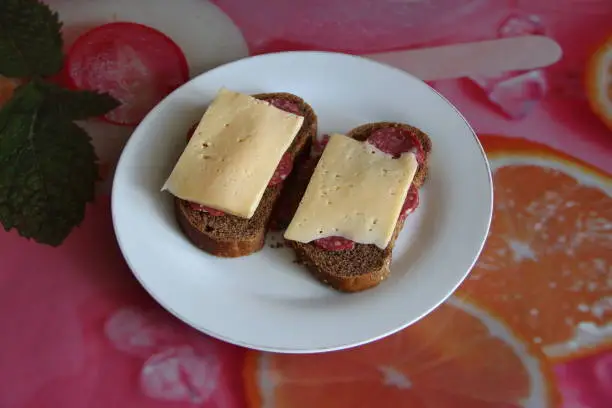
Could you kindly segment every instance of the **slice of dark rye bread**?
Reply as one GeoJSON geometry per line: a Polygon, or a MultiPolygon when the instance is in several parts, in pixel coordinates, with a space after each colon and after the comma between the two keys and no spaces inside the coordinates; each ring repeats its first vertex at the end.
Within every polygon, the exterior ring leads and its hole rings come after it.
{"type": "MultiPolygon", "coordinates": [[[[404,224],[404,221],[398,221],[389,245],[383,250],[372,244],[360,244],[356,243],[353,249],[342,251],[327,251],[320,248],[313,243],[303,243],[287,240],[288,245],[294,249],[297,258],[297,262],[305,266],[319,280],[337,290],[345,292],[356,292],[365,290],[376,286],[389,275],[393,248],[396,240],[404,224]]],[[[432,148],[430,139],[425,133],[414,127],[404,124],[389,122],[379,122],[362,125],[350,131],[347,135],[357,140],[364,141],[375,131],[382,128],[397,127],[409,130],[420,142],[425,153],[425,160],[418,168],[413,181],[415,187],[421,187],[427,178],[427,161],[432,148]]],[[[298,194],[302,197],[316,164],[312,163],[302,166],[302,172],[310,171],[309,175],[302,174],[298,177],[302,182],[298,194]]],[[[294,188],[292,192],[296,193],[298,189],[294,188]]],[[[295,212],[297,206],[292,210],[295,212]]]]}
{"type": "MultiPolygon", "coordinates": [[[[179,226],[192,243],[201,249],[213,255],[221,257],[236,257],[245,256],[260,250],[264,244],[266,235],[276,202],[288,180],[273,186],[268,186],[253,217],[246,219],[228,214],[220,216],[213,216],[207,213],[191,209],[189,203],[175,197],[175,211],[179,226]]],[[[299,97],[289,93],[266,93],[252,96],[258,99],[267,100],[279,98],[293,102],[298,105],[301,113],[304,117],[303,125],[287,151],[292,157],[294,171],[299,168],[305,157],[304,152],[308,152],[317,132],[317,117],[311,106],[299,97]]]]}

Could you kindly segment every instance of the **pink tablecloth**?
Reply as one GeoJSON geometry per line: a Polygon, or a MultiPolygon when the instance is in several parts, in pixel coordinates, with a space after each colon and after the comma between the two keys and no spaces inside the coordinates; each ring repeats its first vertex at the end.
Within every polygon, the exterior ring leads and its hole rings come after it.
{"type": "MultiPolygon", "coordinates": [[[[244,38],[230,46],[219,31],[220,50],[207,42],[210,60],[204,60],[167,27],[168,22],[152,17],[154,10],[142,13],[146,22],[172,35],[186,52],[193,72],[248,52],[252,54],[287,49],[320,49],[365,53],[496,37],[508,31],[548,34],[562,45],[564,57],[556,66],[509,79],[483,78],[437,81],[433,85],[462,111],[478,132],[495,168],[496,207],[491,237],[474,272],[450,301],[419,323],[394,336],[359,349],[311,357],[281,356],[244,350],[196,333],[161,310],[137,284],[122,258],[113,235],[109,209],[108,181],[101,185],[97,202],[89,206],[85,221],[61,247],[54,249],[23,240],[15,233],[0,233],[0,328],[0,408],[91,407],[355,407],[359,406],[420,407],[612,407],[612,132],[591,112],[582,83],[586,61],[600,42],[612,34],[612,3],[608,0],[572,1],[398,0],[262,1],[216,0],[217,8],[199,0],[167,2],[180,11],[181,4],[201,3],[202,10],[222,16],[244,38]]],[[[90,122],[99,155],[111,170],[129,130],[90,122]]],[[[80,14],[90,23],[98,11],[100,22],[113,18],[132,19],[135,0],[120,9],[108,11],[90,2],[71,2],[66,32],[77,28],[80,14]]],[[[56,0],[58,8],[69,0],[56,0]]]]}

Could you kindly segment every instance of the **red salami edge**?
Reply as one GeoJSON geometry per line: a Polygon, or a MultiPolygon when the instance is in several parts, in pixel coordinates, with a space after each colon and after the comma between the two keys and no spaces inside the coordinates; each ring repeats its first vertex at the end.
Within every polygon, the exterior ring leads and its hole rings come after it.
{"type": "Polygon", "coordinates": [[[266,101],[277,108],[282,110],[286,112],[301,116],[303,115],[298,104],[292,101],[286,99],[280,98],[273,98],[266,101]]]}
{"type": "Polygon", "coordinates": [[[339,251],[350,250],[355,247],[355,242],[338,236],[333,236],[331,237],[322,238],[314,241],[315,245],[320,248],[327,251],[339,251]]]}
{"type": "Polygon", "coordinates": [[[225,215],[225,213],[221,211],[202,205],[193,202],[189,202],[189,205],[192,210],[205,212],[211,215],[212,216],[221,216],[225,215]]]}
{"type": "Polygon", "coordinates": [[[386,127],[375,131],[368,137],[367,142],[382,152],[392,155],[397,158],[402,154],[407,152],[411,152],[415,153],[418,163],[422,163],[424,156],[423,148],[416,136],[406,129],[397,128],[395,127],[386,127]]]}
{"type": "Polygon", "coordinates": [[[411,185],[406,197],[405,201],[400,213],[399,219],[403,221],[407,218],[409,214],[413,212],[418,206],[420,201],[418,189],[413,185],[411,185]]]}
{"type": "Polygon", "coordinates": [[[289,153],[285,153],[282,157],[268,185],[270,186],[274,186],[281,183],[288,177],[292,170],[293,166],[293,161],[289,153]]]}
{"type": "Polygon", "coordinates": [[[324,134],[319,138],[318,136],[315,140],[312,147],[311,152],[311,157],[317,157],[321,156],[326,146],[329,141],[330,136],[328,134],[324,134]]]}

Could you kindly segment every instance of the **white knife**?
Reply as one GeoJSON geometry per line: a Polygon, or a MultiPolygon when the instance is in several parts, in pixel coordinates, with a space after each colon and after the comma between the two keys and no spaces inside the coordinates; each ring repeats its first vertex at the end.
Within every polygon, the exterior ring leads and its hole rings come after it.
{"type": "Polygon", "coordinates": [[[545,67],[553,64],[561,59],[562,51],[558,43],[549,37],[529,35],[524,36],[491,40],[434,47],[365,55],[365,57],[402,69],[423,80],[431,80],[448,79],[476,75],[496,74],[504,71],[533,69],[545,67]]]}

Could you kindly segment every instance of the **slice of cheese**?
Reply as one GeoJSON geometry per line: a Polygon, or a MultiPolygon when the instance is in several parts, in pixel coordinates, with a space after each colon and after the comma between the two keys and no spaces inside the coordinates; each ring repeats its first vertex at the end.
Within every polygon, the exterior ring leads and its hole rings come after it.
{"type": "Polygon", "coordinates": [[[267,186],[282,156],[289,147],[302,126],[303,117],[285,112],[265,102],[244,94],[222,89],[207,110],[165,184],[161,190],[167,190],[177,197],[229,213],[244,218],[251,218],[255,212],[267,186]]]}
{"type": "Polygon", "coordinates": [[[295,215],[284,235],[287,239],[304,243],[330,236],[340,236],[362,244],[374,244],[380,248],[386,248],[392,237],[402,207],[418,166],[415,155],[409,152],[396,160],[365,142],[360,142],[342,135],[334,134],[330,139],[317,166],[295,215]]]}

